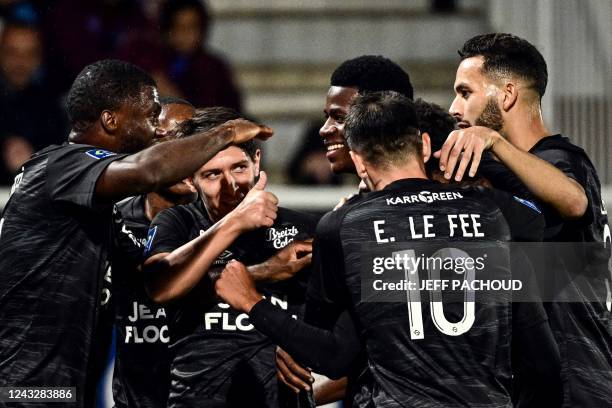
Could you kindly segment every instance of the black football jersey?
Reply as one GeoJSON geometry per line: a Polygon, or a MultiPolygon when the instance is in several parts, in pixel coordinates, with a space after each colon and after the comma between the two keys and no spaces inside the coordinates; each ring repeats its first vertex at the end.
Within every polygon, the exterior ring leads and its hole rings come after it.
{"type": "Polygon", "coordinates": [[[96,199],[95,186],[99,177],[111,162],[124,156],[87,145],[77,144],[65,144],[60,146],[51,146],[38,152],[24,165],[13,186],[11,196],[4,210],[0,225],[0,386],[51,386],[76,387],[77,406],[92,406],[95,383],[93,358],[97,345],[94,339],[106,337],[96,332],[101,296],[102,283],[107,263],[111,232],[112,203],[96,199]]]}
{"type": "Polygon", "coordinates": [[[116,407],[140,407],[147,408],[166,407],[170,382],[170,360],[168,346],[170,338],[165,309],[151,300],[146,293],[140,265],[150,223],[145,214],[145,195],[126,199],[117,204],[118,217],[117,217],[112,261],[112,299],[115,309],[115,323],[117,332],[115,364],[113,374],[113,396],[116,407]]]}
{"type": "MultiPolygon", "coordinates": [[[[611,238],[606,209],[601,196],[601,186],[595,169],[585,151],[560,135],[553,135],[542,139],[530,149],[531,153],[555,166],[583,187],[588,200],[587,212],[581,217],[573,220],[563,219],[554,208],[544,203],[538,203],[545,218],[544,241],[551,243],[541,249],[542,258],[550,261],[538,264],[535,272],[545,298],[552,301],[545,304],[554,336],[558,344],[561,359],[564,399],[563,404],[567,407],[579,406],[590,407],[606,406],[612,398],[612,277],[609,265],[611,238]],[[593,392],[593,384],[601,384],[597,392],[593,392]]],[[[536,200],[522,183],[506,167],[490,160],[480,171],[497,187],[519,196],[536,200]]]]}
{"type": "MultiPolygon", "coordinates": [[[[273,407],[279,404],[276,378],[275,357],[275,346],[266,336],[255,330],[248,320],[248,316],[230,308],[228,304],[220,303],[214,292],[214,285],[209,275],[187,295],[167,306],[171,337],[170,349],[173,355],[169,407],[193,407],[197,406],[224,407],[273,407]]],[[[226,250],[218,258],[211,269],[222,268],[230,259],[236,259],[247,265],[258,264],[268,259],[295,239],[305,239],[313,236],[315,221],[309,216],[279,207],[277,219],[272,227],[259,229],[243,234],[226,250]]],[[[159,253],[170,252],[202,234],[212,225],[200,200],[198,202],[162,211],[151,224],[146,251],[146,257],[159,253]]],[[[308,270],[304,269],[288,281],[261,285],[257,288],[275,305],[296,316],[301,316],[308,270]]]]}
{"type": "Polygon", "coordinates": [[[565,137],[557,135],[541,139],[530,152],[553,165],[575,180],[584,188],[588,201],[586,212],[581,218],[573,220],[562,219],[550,206],[542,206],[546,221],[545,241],[552,242],[574,243],[550,247],[550,258],[554,261],[547,267],[547,274],[554,274],[557,288],[563,288],[560,296],[568,296],[573,302],[555,302],[546,304],[554,334],[561,354],[562,376],[564,383],[564,406],[599,407],[609,405],[612,400],[612,306],[612,278],[609,266],[611,237],[606,211],[601,195],[601,186],[595,169],[584,150],[574,145],[565,137]]]}
{"type": "MultiPolygon", "coordinates": [[[[538,224],[538,214],[521,200],[489,190],[443,185],[433,181],[418,179],[407,179],[394,182],[381,191],[370,193],[323,217],[318,224],[314,246],[313,275],[309,285],[305,320],[320,327],[333,327],[339,315],[347,308],[353,313],[366,350],[372,383],[367,386],[367,398],[356,397],[364,406],[405,407],[478,406],[511,407],[511,371],[510,356],[513,319],[536,324],[547,319],[542,307],[518,309],[523,315],[514,316],[510,292],[494,298],[489,292],[468,289],[458,297],[446,297],[445,291],[425,286],[420,290],[398,287],[388,300],[371,292],[378,278],[388,273],[384,265],[391,269],[396,255],[406,255],[409,260],[426,262],[437,257],[457,259],[480,261],[487,267],[461,270],[465,282],[493,278],[512,279],[507,241],[514,235],[529,235],[530,223],[538,224]],[[512,235],[504,214],[526,214],[523,232],[518,226],[512,235]],[[490,262],[483,261],[487,255],[491,256],[490,262]]],[[[446,271],[426,263],[416,276],[423,274],[443,278],[446,272],[457,275],[457,269],[446,271]]]]}

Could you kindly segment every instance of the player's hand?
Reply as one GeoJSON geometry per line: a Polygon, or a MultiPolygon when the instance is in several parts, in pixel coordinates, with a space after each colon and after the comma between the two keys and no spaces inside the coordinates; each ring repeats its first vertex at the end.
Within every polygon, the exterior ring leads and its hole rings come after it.
{"type": "Polygon", "coordinates": [[[231,260],[226,266],[215,283],[215,289],[218,296],[220,297],[233,308],[242,312],[249,313],[252,307],[263,298],[257,291],[252,278],[244,265],[236,260],[231,260]]]}
{"type": "Polygon", "coordinates": [[[239,228],[243,231],[247,231],[263,227],[268,227],[272,226],[277,216],[278,204],[278,200],[275,195],[265,190],[267,182],[267,174],[261,170],[258,182],[255,185],[248,193],[237,207],[230,213],[232,218],[238,223],[239,228]]]}
{"type": "Polygon", "coordinates": [[[273,129],[267,126],[254,123],[244,119],[237,119],[226,122],[226,123],[231,129],[233,133],[233,143],[238,144],[243,143],[252,139],[257,138],[261,140],[266,140],[273,135],[273,129]]]}
{"type": "Polygon", "coordinates": [[[444,172],[444,177],[449,180],[455,172],[455,181],[461,181],[466,170],[470,162],[469,176],[472,177],[475,175],[480,163],[483,152],[488,149],[492,149],[494,145],[501,137],[499,133],[491,129],[480,126],[473,126],[468,128],[454,131],[450,133],[441,150],[434,153],[434,157],[439,158],[440,166],[440,170],[444,172]]]}
{"type": "Polygon", "coordinates": [[[302,390],[309,392],[314,381],[314,379],[308,369],[302,367],[294,361],[290,355],[281,348],[277,347],[276,352],[277,378],[297,394],[302,390]]]}
{"type": "Polygon", "coordinates": [[[333,211],[335,211],[342,207],[345,203],[357,194],[352,194],[346,197],[342,197],[333,209],[333,211]]]}
{"type": "Polygon", "coordinates": [[[262,264],[258,265],[254,272],[256,281],[267,281],[272,282],[285,280],[291,278],[299,271],[310,264],[312,260],[312,239],[308,240],[294,240],[262,264]]]}

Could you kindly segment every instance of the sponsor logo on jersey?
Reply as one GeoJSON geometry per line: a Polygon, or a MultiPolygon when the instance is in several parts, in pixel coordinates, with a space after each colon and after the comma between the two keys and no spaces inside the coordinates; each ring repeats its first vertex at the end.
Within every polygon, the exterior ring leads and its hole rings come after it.
{"type": "Polygon", "coordinates": [[[388,198],[386,200],[387,205],[411,204],[418,203],[431,203],[434,201],[447,201],[452,200],[459,199],[463,198],[462,194],[458,192],[436,192],[422,191],[417,194],[400,196],[388,198]]]}
{"type": "Polygon", "coordinates": [[[530,208],[538,213],[541,213],[541,211],[536,205],[536,204],[530,201],[514,196],[513,197],[514,199],[520,203],[530,208]]]}
{"type": "Polygon", "coordinates": [[[112,156],[116,155],[116,153],[108,151],[109,150],[99,149],[92,149],[85,152],[87,155],[95,159],[103,159],[112,156]]]}
{"type": "Polygon", "coordinates": [[[289,244],[299,232],[296,226],[290,226],[292,227],[278,228],[280,229],[273,228],[269,228],[266,232],[266,242],[272,242],[275,249],[279,249],[283,248],[289,244]]]}
{"type": "Polygon", "coordinates": [[[234,257],[234,255],[231,251],[227,250],[224,250],[215,260],[212,265],[223,265],[227,264],[230,259],[234,257]]]}
{"type": "MultiPolygon", "coordinates": [[[[225,303],[218,303],[217,307],[217,311],[213,311],[204,313],[204,330],[242,331],[250,331],[254,330],[254,326],[250,323],[248,314],[243,313],[237,314],[235,310],[231,309],[230,305],[225,303]]],[[[285,295],[283,300],[275,296],[269,296],[269,301],[275,306],[283,310],[288,310],[289,306],[288,298],[285,295]]],[[[293,319],[297,319],[296,315],[292,314],[293,319]]]]}
{"type": "Polygon", "coordinates": [[[151,307],[150,305],[133,301],[132,304],[132,313],[127,318],[130,323],[126,322],[125,331],[125,336],[124,341],[126,344],[161,343],[167,344],[170,340],[168,330],[168,326],[165,324],[167,316],[164,307],[151,307]]]}

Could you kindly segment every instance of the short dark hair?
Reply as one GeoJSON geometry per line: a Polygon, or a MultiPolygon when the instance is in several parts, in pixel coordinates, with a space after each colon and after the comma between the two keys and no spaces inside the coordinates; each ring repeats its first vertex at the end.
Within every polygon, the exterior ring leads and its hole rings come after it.
{"type": "Polygon", "coordinates": [[[481,56],[484,58],[483,73],[498,75],[512,74],[532,82],[530,86],[537,92],[540,98],[544,95],[548,79],[547,64],[540,52],[529,42],[512,34],[500,33],[490,33],[476,36],[468,40],[458,52],[462,60],[473,57],[481,56]]]}
{"type": "Polygon", "coordinates": [[[447,138],[450,132],[456,129],[456,120],[444,109],[435,103],[431,103],[419,98],[414,101],[414,106],[418,119],[420,132],[427,132],[430,136],[432,147],[432,151],[440,150],[447,138]]]}
{"type": "Polygon", "coordinates": [[[187,9],[192,9],[196,11],[200,20],[203,35],[207,34],[211,20],[207,6],[204,0],[167,0],[161,5],[159,16],[159,22],[162,33],[168,33],[171,29],[174,17],[178,12],[187,9]]]}
{"type": "MultiPolygon", "coordinates": [[[[179,138],[191,136],[196,133],[207,131],[216,127],[228,121],[241,118],[240,114],[233,109],[225,107],[211,107],[207,108],[196,109],[194,116],[192,118],[181,123],[176,131],[179,138]]],[[[258,148],[253,139],[235,146],[242,149],[253,160],[258,148]]]]}
{"type": "Polygon", "coordinates": [[[375,92],[378,91],[394,91],[410,99],[413,99],[413,88],[408,74],[398,65],[394,62],[382,56],[364,55],[359,57],[345,61],[334,71],[331,77],[331,86],[354,87],[361,91],[375,92]]]}
{"type": "MultiPolygon", "coordinates": [[[[419,128],[423,134],[425,131],[430,137],[432,153],[441,149],[450,132],[456,129],[456,120],[443,108],[436,104],[427,102],[419,98],[413,102],[419,122],[419,128]]],[[[430,171],[438,169],[439,161],[432,156],[426,164],[426,168],[430,171]]]]}
{"type": "Polygon", "coordinates": [[[67,112],[69,116],[71,126],[75,131],[80,132],[87,130],[99,117],[103,110],[118,110],[124,103],[139,99],[143,87],[157,85],[150,75],[136,66],[127,62],[116,60],[101,60],[87,66],[80,72],[69,90],[67,98],[67,112]]]}
{"type": "Polygon", "coordinates": [[[406,162],[407,156],[412,155],[419,155],[422,148],[422,143],[418,129],[419,125],[413,102],[406,97],[396,92],[390,91],[359,94],[349,109],[345,124],[345,135],[350,149],[362,155],[366,161],[375,166],[385,168],[391,165],[398,165],[406,162]]]}
{"type": "Polygon", "coordinates": [[[182,98],[170,95],[165,95],[167,96],[160,96],[159,101],[161,106],[174,105],[184,105],[195,109],[194,105],[188,101],[182,98]]]}

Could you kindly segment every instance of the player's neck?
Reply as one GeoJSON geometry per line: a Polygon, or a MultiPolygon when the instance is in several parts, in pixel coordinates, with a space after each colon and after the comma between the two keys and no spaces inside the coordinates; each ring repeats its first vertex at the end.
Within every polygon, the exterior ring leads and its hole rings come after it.
{"type": "Polygon", "coordinates": [[[504,128],[502,133],[508,140],[511,144],[524,151],[528,151],[539,141],[543,138],[550,135],[550,132],[545,125],[539,106],[536,108],[526,108],[513,118],[504,121],[504,128]]]}
{"type": "Polygon", "coordinates": [[[68,138],[69,142],[74,143],[82,144],[86,144],[94,146],[112,151],[116,151],[116,146],[109,142],[109,138],[104,136],[98,129],[97,124],[84,131],[77,131],[71,128],[68,138]]]}
{"type": "Polygon", "coordinates": [[[428,179],[423,163],[416,163],[412,162],[401,167],[390,167],[383,170],[371,169],[368,170],[369,178],[372,184],[372,191],[379,191],[383,189],[388,185],[398,180],[405,179],[428,179]]]}

